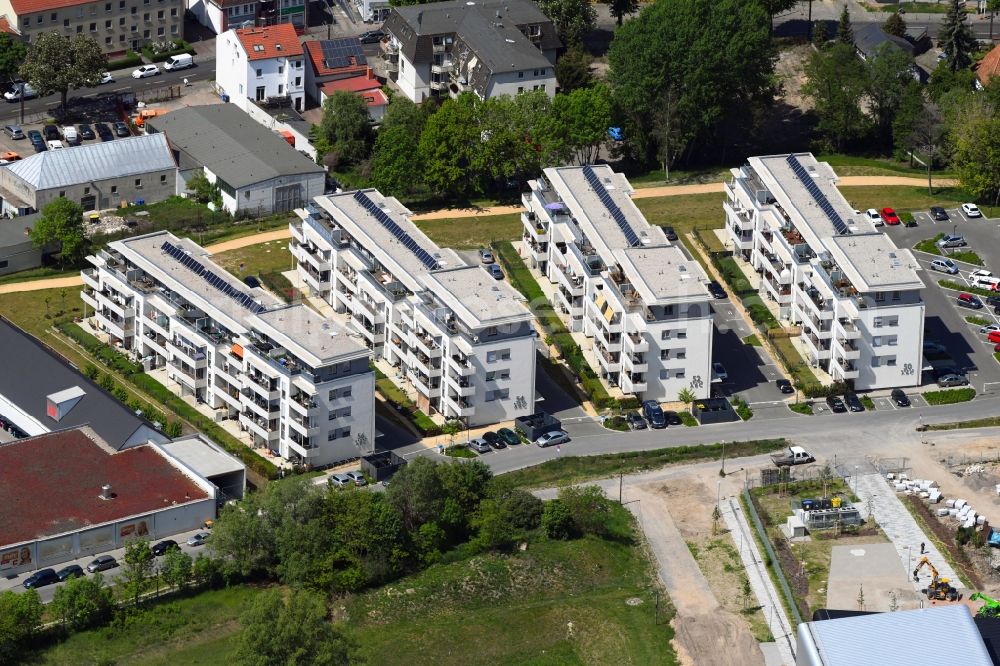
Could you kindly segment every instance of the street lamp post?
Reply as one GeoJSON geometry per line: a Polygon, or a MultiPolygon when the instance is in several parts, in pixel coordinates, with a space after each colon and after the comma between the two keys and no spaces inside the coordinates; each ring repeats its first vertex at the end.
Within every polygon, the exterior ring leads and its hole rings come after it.
{"type": "Polygon", "coordinates": [[[720,475],[725,477],[725,443],[724,439],[721,443],[722,447],[721,458],[721,464],[720,475]]]}

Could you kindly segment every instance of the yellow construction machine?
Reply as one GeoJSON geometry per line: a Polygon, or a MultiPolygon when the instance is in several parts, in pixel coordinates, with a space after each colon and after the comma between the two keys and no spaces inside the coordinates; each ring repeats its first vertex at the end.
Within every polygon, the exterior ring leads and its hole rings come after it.
{"type": "Polygon", "coordinates": [[[913,579],[917,583],[919,570],[925,566],[930,569],[932,576],[932,580],[928,587],[923,590],[929,600],[939,600],[956,601],[960,599],[961,595],[957,589],[950,585],[949,579],[945,578],[939,578],[939,573],[926,556],[921,558],[913,572],[913,579]]]}

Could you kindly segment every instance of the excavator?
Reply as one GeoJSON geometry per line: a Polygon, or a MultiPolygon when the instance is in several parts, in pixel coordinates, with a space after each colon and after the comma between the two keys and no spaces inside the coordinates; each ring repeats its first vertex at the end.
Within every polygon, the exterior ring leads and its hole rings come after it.
{"type": "Polygon", "coordinates": [[[982,600],[986,604],[980,608],[976,615],[978,617],[1000,618],[1000,602],[997,601],[979,592],[973,594],[969,597],[970,601],[982,600]]]}
{"type": "Polygon", "coordinates": [[[929,600],[939,600],[956,601],[962,597],[957,589],[950,585],[949,579],[945,578],[939,578],[939,573],[926,556],[921,558],[913,573],[914,582],[918,582],[918,574],[921,568],[925,566],[929,567],[932,575],[932,580],[929,586],[923,590],[929,600]]]}

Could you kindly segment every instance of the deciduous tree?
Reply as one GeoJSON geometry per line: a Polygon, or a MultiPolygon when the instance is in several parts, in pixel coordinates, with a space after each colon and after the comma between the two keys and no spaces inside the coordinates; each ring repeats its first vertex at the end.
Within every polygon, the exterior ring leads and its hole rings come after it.
{"type": "Polygon", "coordinates": [[[72,579],[56,589],[52,603],[52,609],[64,624],[75,630],[81,630],[105,622],[111,617],[114,607],[113,594],[110,588],[106,586],[100,573],[96,573],[93,577],[80,577],[72,579]]]}
{"type": "Polygon", "coordinates": [[[148,541],[139,538],[130,540],[126,543],[124,561],[121,566],[121,573],[119,577],[119,589],[123,597],[132,599],[133,603],[137,606],[140,597],[146,589],[153,574],[154,560],[148,541]]]}
{"type": "Polygon", "coordinates": [[[193,561],[191,556],[177,548],[171,548],[165,553],[160,570],[166,584],[181,589],[185,589],[191,581],[193,573],[193,561]]]}
{"type": "Polygon", "coordinates": [[[948,68],[952,71],[968,69],[972,63],[972,53],[976,46],[976,41],[967,22],[967,14],[965,10],[965,4],[963,0],[950,0],[949,7],[945,19],[938,33],[938,45],[945,55],[948,68]]]}
{"type": "Polygon", "coordinates": [[[911,57],[893,44],[885,43],[880,46],[874,55],[865,62],[868,73],[867,97],[875,125],[881,138],[887,143],[891,141],[892,124],[906,90],[911,87],[919,87],[913,76],[911,57]]]}
{"type": "Polygon", "coordinates": [[[60,261],[63,266],[74,265],[80,261],[86,252],[88,243],[85,235],[84,212],[81,206],[65,198],[59,198],[46,205],[41,217],[28,234],[34,246],[40,248],[56,244],[60,246],[60,261]]]}
{"type": "Polygon", "coordinates": [[[574,90],[590,86],[594,79],[590,70],[592,58],[581,45],[573,45],[557,60],[555,70],[557,81],[562,93],[568,93],[574,90]]]}
{"type": "Polygon", "coordinates": [[[395,95],[389,105],[375,141],[372,162],[372,184],[382,192],[396,196],[403,196],[413,191],[422,184],[422,171],[419,147],[420,137],[427,119],[427,113],[403,95],[395,95]]]}
{"type": "Polygon", "coordinates": [[[241,666],[272,666],[278,664],[289,666],[347,666],[350,662],[351,644],[330,621],[323,597],[316,593],[305,591],[293,591],[285,599],[281,590],[271,589],[254,596],[241,618],[241,630],[233,662],[241,666]]]}
{"type": "Polygon", "coordinates": [[[538,4],[543,13],[554,22],[560,40],[566,45],[579,43],[585,34],[592,30],[596,21],[596,11],[590,0],[539,0],[538,4]]]}
{"type": "MultiPolygon", "coordinates": [[[[639,0],[603,0],[604,3],[609,5],[610,13],[616,20],[618,27],[622,26],[624,16],[628,14],[632,14],[638,11],[639,7],[639,0]]],[[[785,0],[793,2],[796,0],[785,0]]]]}
{"type": "Polygon", "coordinates": [[[0,32],[0,85],[5,85],[16,77],[27,55],[27,47],[24,42],[14,37],[11,33],[5,32],[0,32]]]}
{"type": "Polygon", "coordinates": [[[76,88],[96,85],[107,68],[107,58],[99,44],[90,36],[78,35],[71,38],[54,31],[39,34],[34,40],[20,69],[20,75],[42,96],[60,93],[62,107],[66,106],[68,91],[72,88],[76,88]]]}
{"type": "Polygon", "coordinates": [[[817,130],[837,149],[842,149],[849,141],[862,137],[867,130],[867,124],[860,103],[867,89],[867,73],[864,64],[856,54],[853,46],[843,43],[837,43],[831,47],[812,55],[805,69],[807,80],[802,91],[813,100],[818,120],[817,130]]]}
{"type": "Polygon", "coordinates": [[[963,187],[978,200],[995,203],[1000,201],[1000,117],[988,104],[979,104],[967,110],[952,129],[955,145],[953,162],[958,172],[963,187]]]}
{"type": "Polygon", "coordinates": [[[596,160],[602,146],[608,141],[608,130],[612,121],[612,100],[610,90],[605,84],[597,84],[589,88],[581,88],[566,94],[557,96],[553,103],[553,112],[557,126],[563,135],[566,146],[572,151],[575,161],[579,164],[590,164],[596,160]]]}
{"type": "Polygon", "coordinates": [[[324,102],[323,114],[318,130],[318,147],[335,170],[356,165],[369,156],[371,147],[372,135],[371,120],[366,103],[362,97],[347,91],[337,91],[324,102]]]}
{"type": "Polygon", "coordinates": [[[469,177],[468,169],[475,161],[482,137],[477,120],[478,97],[470,93],[463,93],[458,98],[446,100],[435,114],[428,119],[420,138],[419,149],[425,182],[435,193],[453,198],[463,198],[481,190],[482,184],[469,177]]]}
{"type": "Polygon", "coordinates": [[[9,590],[0,592],[0,661],[9,660],[13,662],[21,657],[26,643],[40,627],[44,608],[37,590],[31,589],[19,594],[9,590]]]}

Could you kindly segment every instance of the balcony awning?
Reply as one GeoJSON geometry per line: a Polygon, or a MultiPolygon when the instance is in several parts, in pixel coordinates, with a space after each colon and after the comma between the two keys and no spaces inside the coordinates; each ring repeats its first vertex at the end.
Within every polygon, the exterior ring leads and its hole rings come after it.
{"type": "Polygon", "coordinates": [[[230,352],[235,356],[241,359],[244,357],[244,351],[241,345],[234,343],[230,352]]]}

